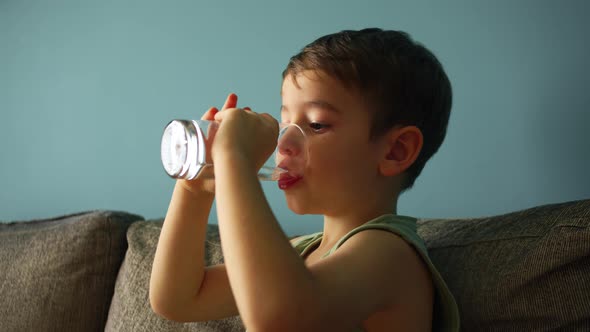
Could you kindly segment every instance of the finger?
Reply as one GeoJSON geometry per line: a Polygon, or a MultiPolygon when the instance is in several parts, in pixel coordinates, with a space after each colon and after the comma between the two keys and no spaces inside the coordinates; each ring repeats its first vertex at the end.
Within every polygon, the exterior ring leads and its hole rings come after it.
{"type": "Polygon", "coordinates": [[[230,108],[235,108],[237,105],[237,100],[238,98],[236,94],[232,93],[231,92],[228,96],[222,109],[223,110],[230,108]]]}
{"type": "Polygon", "coordinates": [[[239,108],[229,108],[220,111],[215,114],[214,119],[216,121],[222,121],[225,117],[230,116],[234,118],[236,117],[240,117],[247,113],[251,114],[255,114],[254,112],[239,108]]]}
{"type": "Polygon", "coordinates": [[[207,120],[211,121],[214,120],[215,114],[216,114],[220,111],[215,107],[211,107],[202,117],[201,119],[203,120],[207,120]]]}
{"type": "Polygon", "coordinates": [[[226,110],[221,110],[223,111],[217,112],[214,116],[214,120],[219,122],[222,121],[223,118],[226,113],[227,113],[226,110]]]}
{"type": "Polygon", "coordinates": [[[228,113],[239,111],[239,109],[233,108],[228,108],[230,109],[223,110],[215,114],[214,119],[214,120],[219,122],[223,120],[228,113]]]}

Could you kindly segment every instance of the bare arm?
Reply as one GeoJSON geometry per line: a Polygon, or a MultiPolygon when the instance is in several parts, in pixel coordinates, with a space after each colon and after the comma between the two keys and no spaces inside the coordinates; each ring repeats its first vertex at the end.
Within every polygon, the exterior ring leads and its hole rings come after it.
{"type": "MultiPolygon", "coordinates": [[[[305,268],[303,261],[292,248],[287,238],[280,228],[269,207],[255,174],[249,176],[235,175],[229,169],[222,172],[224,179],[217,182],[218,197],[218,213],[220,233],[227,271],[238,307],[245,325],[251,330],[272,330],[276,318],[288,323],[294,320],[284,315],[287,302],[294,304],[308,302],[303,298],[310,293],[313,286],[311,272],[305,268]]],[[[246,166],[235,159],[227,159],[224,164],[239,167],[243,170],[246,166]]],[[[302,314],[301,308],[292,308],[291,315],[302,314]]]]}
{"type": "MultiPolygon", "coordinates": [[[[161,232],[152,268],[149,293],[152,309],[160,315],[172,320],[182,321],[209,320],[238,314],[227,279],[224,266],[205,267],[204,248],[209,213],[214,199],[214,181],[197,179],[191,181],[177,180],[161,232]],[[218,294],[211,294],[208,289],[219,289],[218,294]]],[[[223,108],[235,107],[237,100],[236,95],[230,93],[223,108]]],[[[218,109],[212,108],[202,117],[211,121],[218,109]]]]}
{"type": "Polygon", "coordinates": [[[204,246],[207,218],[213,200],[212,195],[203,194],[199,196],[186,190],[181,184],[177,182],[170,205],[160,237],[153,265],[150,283],[150,300],[152,308],[155,312],[164,317],[176,321],[204,321],[234,316],[239,314],[230,286],[225,265],[204,266],[204,246]]]}
{"type": "MultiPolygon", "coordinates": [[[[213,200],[212,195],[203,192],[200,196],[186,190],[179,181],[175,187],[168,212],[161,233],[153,264],[150,285],[150,301],[153,311],[170,320],[187,322],[192,321],[204,321],[234,316],[239,314],[230,286],[225,264],[210,266],[204,266],[204,242],[206,235],[207,215],[210,210],[213,200]]],[[[294,243],[298,238],[290,240],[294,243]]]]}
{"type": "Polygon", "coordinates": [[[274,148],[273,141],[276,142],[277,127],[271,118],[266,115],[261,116],[237,109],[233,109],[216,114],[216,120],[222,120],[213,147],[213,154],[216,176],[217,208],[221,240],[228,277],[243,321],[248,329],[257,330],[274,330],[280,320],[289,324],[302,315],[304,308],[299,306],[309,302],[315,285],[312,274],[305,266],[303,261],[292,247],[287,237],[282,231],[269,206],[256,175],[258,167],[274,148]],[[287,310],[289,304],[295,305],[287,310]]]}
{"type": "Polygon", "coordinates": [[[191,192],[181,184],[182,180],[178,180],[175,187],[160,236],[152,268],[150,283],[150,302],[155,312],[172,319],[184,316],[181,311],[194,307],[191,303],[195,302],[200,287],[204,278],[204,244],[208,217],[214,198],[213,193],[201,192],[191,192]]]}

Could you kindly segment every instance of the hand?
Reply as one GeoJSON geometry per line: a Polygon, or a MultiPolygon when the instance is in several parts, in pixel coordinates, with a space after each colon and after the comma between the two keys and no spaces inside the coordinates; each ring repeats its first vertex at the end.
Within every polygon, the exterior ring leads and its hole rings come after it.
{"type": "Polygon", "coordinates": [[[214,164],[220,159],[229,155],[236,156],[247,162],[252,166],[254,170],[258,171],[276,148],[279,131],[278,121],[268,114],[259,114],[252,111],[248,108],[243,109],[237,108],[229,108],[215,114],[215,120],[221,123],[215,137],[212,148],[212,156],[214,164]]]}
{"type": "MultiPolygon", "coordinates": [[[[204,192],[214,194],[215,190],[215,184],[213,176],[200,176],[195,179],[191,180],[187,180],[181,179],[177,180],[185,189],[193,193],[204,192]]],[[[222,108],[224,110],[231,108],[235,108],[237,105],[237,95],[232,93],[228,95],[228,96],[222,108]]],[[[211,107],[200,119],[204,120],[215,121],[215,115],[220,111],[215,107],[211,107]]],[[[205,175],[213,171],[212,167],[205,167],[201,172],[205,175]]]]}

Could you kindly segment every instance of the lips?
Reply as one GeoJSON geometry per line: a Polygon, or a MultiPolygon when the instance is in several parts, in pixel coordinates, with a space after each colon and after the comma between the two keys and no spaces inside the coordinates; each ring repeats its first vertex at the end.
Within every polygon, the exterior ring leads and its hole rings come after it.
{"type": "Polygon", "coordinates": [[[286,190],[292,187],[302,179],[302,177],[300,176],[295,176],[288,173],[284,173],[282,174],[281,174],[278,181],[278,185],[280,189],[285,190],[286,190]]]}

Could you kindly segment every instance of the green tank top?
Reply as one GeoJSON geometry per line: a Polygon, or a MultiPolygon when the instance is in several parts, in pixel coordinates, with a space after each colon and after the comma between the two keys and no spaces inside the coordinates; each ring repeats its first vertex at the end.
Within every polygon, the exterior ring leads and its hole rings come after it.
{"type": "MultiPolygon", "coordinates": [[[[435,288],[435,300],[432,329],[434,331],[459,331],[460,321],[458,307],[452,294],[438,271],[428,256],[427,249],[422,239],[418,236],[417,232],[416,219],[411,217],[389,214],[374,219],[354,229],[341,238],[332,249],[322,256],[323,259],[328,256],[338,249],[344,242],[358,232],[368,229],[379,229],[391,232],[401,237],[415,248],[430,270],[435,288]]],[[[323,232],[318,232],[301,237],[293,246],[303,258],[319,244],[323,236],[323,232]]]]}

